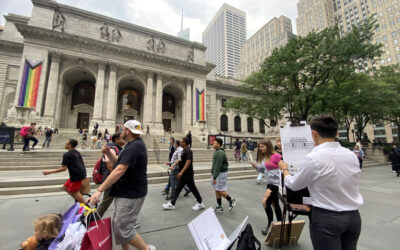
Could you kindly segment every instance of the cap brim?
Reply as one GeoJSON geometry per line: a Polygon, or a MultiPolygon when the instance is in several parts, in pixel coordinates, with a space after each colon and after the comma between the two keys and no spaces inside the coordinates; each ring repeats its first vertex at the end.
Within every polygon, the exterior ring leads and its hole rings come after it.
{"type": "Polygon", "coordinates": [[[130,131],[134,134],[138,134],[141,135],[144,133],[142,131],[138,130],[132,130],[130,131]]]}

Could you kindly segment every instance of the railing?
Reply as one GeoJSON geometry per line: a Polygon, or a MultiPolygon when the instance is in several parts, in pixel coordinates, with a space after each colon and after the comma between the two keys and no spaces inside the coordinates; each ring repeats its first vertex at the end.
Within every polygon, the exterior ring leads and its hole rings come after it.
{"type": "Polygon", "coordinates": [[[153,148],[157,161],[157,163],[160,163],[160,149],[156,139],[154,137],[153,139],[153,148]]]}

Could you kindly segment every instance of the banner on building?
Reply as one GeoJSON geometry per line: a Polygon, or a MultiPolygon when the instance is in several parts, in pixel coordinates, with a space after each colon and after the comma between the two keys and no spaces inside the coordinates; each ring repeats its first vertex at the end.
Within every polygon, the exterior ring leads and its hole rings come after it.
{"type": "Polygon", "coordinates": [[[32,107],[36,108],[40,78],[41,74],[42,66],[42,61],[35,62],[28,59],[25,62],[20,91],[19,95],[18,106],[30,108],[32,107]]]}
{"type": "Polygon", "coordinates": [[[202,90],[201,91],[196,88],[196,117],[197,121],[205,121],[205,93],[204,89],[202,90]]]}

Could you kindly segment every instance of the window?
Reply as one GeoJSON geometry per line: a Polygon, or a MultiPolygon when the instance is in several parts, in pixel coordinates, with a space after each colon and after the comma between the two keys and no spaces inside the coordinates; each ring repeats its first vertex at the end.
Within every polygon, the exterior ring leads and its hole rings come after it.
{"type": "Polygon", "coordinates": [[[254,132],[253,123],[253,118],[249,117],[248,119],[247,117],[247,124],[248,132],[252,133],[254,132]]]}
{"type": "Polygon", "coordinates": [[[395,38],[396,38],[397,34],[397,32],[395,31],[393,32],[392,33],[392,37],[395,38]]]}
{"type": "Polygon", "coordinates": [[[235,132],[241,132],[241,118],[238,116],[237,115],[234,119],[234,128],[235,132]]]}
{"type": "Polygon", "coordinates": [[[382,38],[383,41],[386,41],[387,40],[387,36],[385,34],[382,38]]]}
{"type": "Polygon", "coordinates": [[[264,121],[263,120],[259,120],[260,133],[265,133],[265,128],[264,121]]]}
{"type": "Polygon", "coordinates": [[[221,101],[221,106],[225,108],[226,106],[226,101],[227,101],[224,97],[221,101]]]}
{"type": "Polygon", "coordinates": [[[399,43],[398,39],[394,39],[393,42],[394,44],[398,44],[399,43]]]}
{"type": "Polygon", "coordinates": [[[221,131],[228,131],[228,118],[225,114],[221,116],[220,119],[220,126],[221,131]]]}

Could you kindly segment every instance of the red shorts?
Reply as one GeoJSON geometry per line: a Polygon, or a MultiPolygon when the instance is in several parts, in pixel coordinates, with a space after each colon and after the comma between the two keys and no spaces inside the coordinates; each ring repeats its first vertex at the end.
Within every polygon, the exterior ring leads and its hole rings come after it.
{"type": "Polygon", "coordinates": [[[71,193],[74,193],[79,191],[81,187],[82,183],[82,180],[74,182],[71,182],[69,178],[64,184],[64,187],[66,187],[67,191],[71,193]]]}

